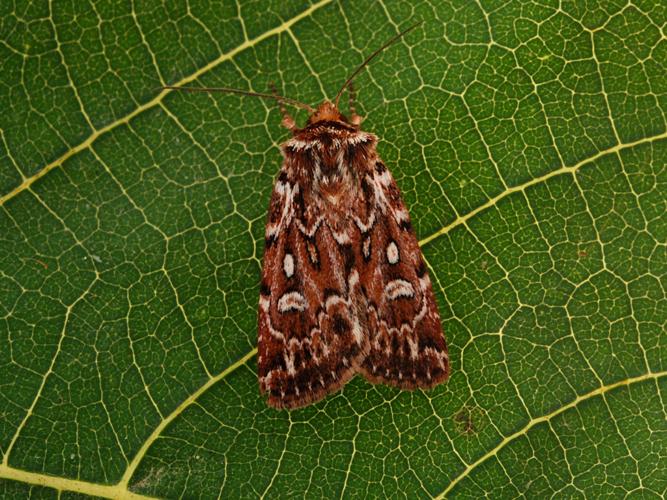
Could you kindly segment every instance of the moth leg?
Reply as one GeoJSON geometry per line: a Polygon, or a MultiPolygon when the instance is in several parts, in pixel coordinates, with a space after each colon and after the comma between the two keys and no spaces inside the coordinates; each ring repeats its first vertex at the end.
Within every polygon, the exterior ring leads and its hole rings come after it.
{"type": "Polygon", "coordinates": [[[295,121],[288,112],[284,105],[283,101],[281,100],[275,85],[272,81],[270,84],[271,89],[277,100],[279,104],[279,108],[283,118],[281,122],[282,126],[283,126],[293,132],[296,128],[296,123],[295,121]]]}
{"type": "Polygon", "coordinates": [[[355,102],[356,98],[356,94],[352,80],[348,85],[349,103],[349,109],[351,114],[350,119],[351,124],[357,127],[361,124],[363,118],[356,113],[355,102]]]}

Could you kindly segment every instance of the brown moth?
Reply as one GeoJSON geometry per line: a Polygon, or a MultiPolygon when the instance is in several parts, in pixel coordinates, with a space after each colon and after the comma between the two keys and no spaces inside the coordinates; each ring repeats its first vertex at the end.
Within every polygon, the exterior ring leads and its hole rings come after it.
{"type": "Polygon", "coordinates": [[[430,279],[406,208],[394,179],[376,152],[377,137],[360,129],[361,118],[354,111],[351,80],[372,58],[416,26],[412,26],[390,40],[367,59],[344,84],[334,102],[325,101],[317,109],[280,96],[227,89],[190,89],[195,90],[217,90],[277,99],[281,105],[283,123],[294,134],[281,148],[284,160],[271,197],[266,228],[258,321],[258,372],[260,391],[268,396],[268,405],[277,408],[297,408],[313,403],[338,390],[358,372],[372,383],[384,383],[404,389],[429,388],[447,379],[449,372],[449,359],[430,279]],[[281,104],[289,104],[306,109],[311,114],[305,127],[299,129],[281,104]],[[350,119],[338,110],[338,99],[346,88],[350,89],[350,119]]]}

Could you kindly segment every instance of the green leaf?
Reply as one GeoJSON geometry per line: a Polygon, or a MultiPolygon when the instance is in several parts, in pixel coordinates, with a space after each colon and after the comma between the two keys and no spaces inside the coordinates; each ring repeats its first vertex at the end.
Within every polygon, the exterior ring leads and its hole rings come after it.
{"type": "Polygon", "coordinates": [[[0,497],[51,497],[83,494],[110,497],[396,496],[537,497],[665,496],[667,492],[667,196],[667,10],[662,2],[391,2],[165,2],[13,2],[0,4],[0,497]],[[301,411],[270,410],[260,396],[256,378],[256,315],[265,213],[280,157],[277,145],[288,137],[273,102],[233,95],[176,93],[158,90],[164,84],[227,86],[266,92],[274,81],[282,94],[314,105],[331,96],[367,54],[417,19],[425,23],[378,57],[356,80],[365,128],[381,137],[379,151],[402,189],[430,268],[451,353],[453,371],[449,382],[430,392],[405,392],[355,379],[339,393],[301,411]]]}

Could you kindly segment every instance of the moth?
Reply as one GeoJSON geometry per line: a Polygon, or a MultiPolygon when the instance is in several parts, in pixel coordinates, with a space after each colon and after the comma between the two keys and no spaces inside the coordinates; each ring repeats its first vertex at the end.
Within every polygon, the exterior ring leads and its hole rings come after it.
{"type": "Polygon", "coordinates": [[[276,99],[280,103],[284,124],[293,136],[281,146],[284,159],[271,196],[266,227],[258,320],[258,374],[260,391],[267,396],[270,407],[293,409],[311,404],[338,390],[357,373],[373,383],[384,383],[404,389],[430,388],[448,378],[450,361],[428,272],[406,209],[395,181],[376,151],[378,137],[360,129],[361,117],[355,113],[352,80],[376,55],[417,25],[395,36],[367,58],[344,84],[333,102],[325,101],[316,108],[273,94],[262,94],[232,89],[190,89],[207,91],[214,90],[276,99]],[[307,109],[310,115],[304,128],[299,128],[284,108],[285,104],[307,109]],[[350,92],[350,119],[339,111],[338,103],[345,88],[350,92]]]}

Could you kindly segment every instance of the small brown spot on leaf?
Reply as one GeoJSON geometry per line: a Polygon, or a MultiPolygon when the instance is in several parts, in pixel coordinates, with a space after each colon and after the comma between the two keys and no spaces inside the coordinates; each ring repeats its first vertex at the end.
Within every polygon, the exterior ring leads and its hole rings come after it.
{"type": "Polygon", "coordinates": [[[476,434],[483,427],[485,414],[484,410],[476,406],[463,406],[454,416],[455,428],[459,434],[466,435],[476,434]]]}

